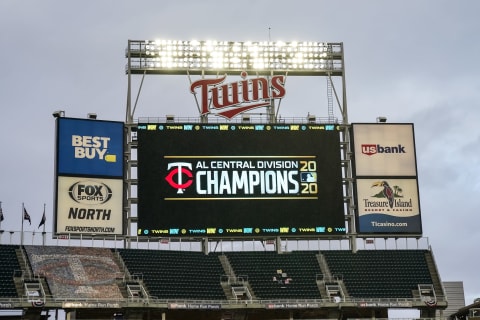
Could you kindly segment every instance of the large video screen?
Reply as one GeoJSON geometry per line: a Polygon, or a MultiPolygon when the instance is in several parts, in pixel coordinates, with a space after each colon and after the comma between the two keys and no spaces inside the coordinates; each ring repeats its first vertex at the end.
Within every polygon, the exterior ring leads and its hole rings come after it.
{"type": "Polygon", "coordinates": [[[219,237],[297,235],[316,235],[345,234],[345,226],[340,147],[340,135],[337,127],[332,125],[266,124],[146,124],[138,123],[138,235],[151,236],[219,237]]]}

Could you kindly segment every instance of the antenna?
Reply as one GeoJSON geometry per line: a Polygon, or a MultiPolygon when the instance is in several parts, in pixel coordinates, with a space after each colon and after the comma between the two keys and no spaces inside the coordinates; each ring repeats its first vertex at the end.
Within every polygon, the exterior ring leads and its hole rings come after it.
{"type": "MultiPolygon", "coordinates": [[[[276,112],[275,104],[275,100],[274,99],[270,99],[270,105],[267,109],[267,112],[270,124],[271,123],[275,123],[276,121],[276,114],[278,111],[276,112]]],[[[268,40],[270,46],[271,40],[271,27],[268,27],[268,40]]],[[[269,88],[269,95],[271,98],[272,93],[271,88],[269,88]]],[[[271,76],[273,76],[273,69],[271,72],[271,76]]]]}

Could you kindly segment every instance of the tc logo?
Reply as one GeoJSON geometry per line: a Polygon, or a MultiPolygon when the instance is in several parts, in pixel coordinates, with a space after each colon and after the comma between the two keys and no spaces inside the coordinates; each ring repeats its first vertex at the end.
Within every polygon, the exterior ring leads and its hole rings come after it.
{"type": "Polygon", "coordinates": [[[173,188],[177,189],[177,194],[183,194],[184,190],[190,186],[193,182],[192,178],[193,176],[192,171],[191,173],[192,168],[192,164],[184,162],[175,162],[173,163],[169,163],[167,169],[171,170],[165,179],[173,188]],[[188,178],[184,183],[183,179],[183,174],[188,178]]]}

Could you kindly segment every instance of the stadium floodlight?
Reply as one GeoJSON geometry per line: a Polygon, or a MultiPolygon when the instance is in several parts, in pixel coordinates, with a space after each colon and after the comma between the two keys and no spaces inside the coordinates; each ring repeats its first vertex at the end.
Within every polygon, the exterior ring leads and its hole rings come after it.
{"type": "Polygon", "coordinates": [[[311,41],[297,42],[273,42],[269,41],[255,42],[212,41],[150,40],[144,40],[140,41],[130,40],[126,52],[126,57],[128,58],[127,73],[138,74],[148,73],[155,74],[197,74],[238,73],[244,71],[257,74],[286,73],[290,75],[302,75],[306,76],[323,75],[335,75],[339,76],[343,74],[343,44],[311,41]]]}
{"type": "Polygon", "coordinates": [[[97,114],[95,113],[88,113],[87,116],[87,118],[93,120],[97,119],[97,114]]]}
{"type": "Polygon", "coordinates": [[[244,115],[242,115],[242,123],[250,123],[250,115],[246,114],[244,115]]]}
{"type": "Polygon", "coordinates": [[[376,122],[379,123],[383,123],[387,122],[387,118],[383,116],[380,116],[376,118],[376,122]]]}
{"type": "Polygon", "coordinates": [[[52,114],[53,117],[55,118],[64,117],[65,115],[65,111],[63,110],[57,110],[58,111],[54,111],[52,114]]]}

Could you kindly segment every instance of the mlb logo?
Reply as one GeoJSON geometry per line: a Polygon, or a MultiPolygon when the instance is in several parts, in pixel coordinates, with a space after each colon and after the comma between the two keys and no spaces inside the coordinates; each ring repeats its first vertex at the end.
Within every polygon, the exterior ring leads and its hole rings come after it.
{"type": "Polygon", "coordinates": [[[301,182],[317,182],[317,176],[316,172],[301,172],[301,182]]]}

